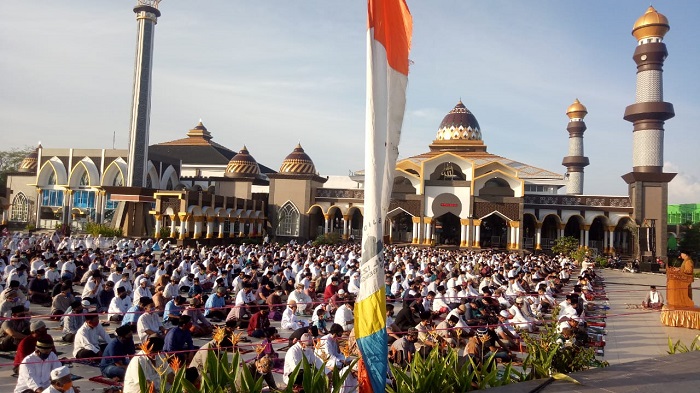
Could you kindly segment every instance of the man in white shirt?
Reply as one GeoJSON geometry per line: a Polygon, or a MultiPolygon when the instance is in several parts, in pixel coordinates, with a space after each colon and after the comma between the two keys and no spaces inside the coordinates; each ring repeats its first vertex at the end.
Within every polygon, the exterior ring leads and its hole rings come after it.
{"type": "Polygon", "coordinates": [[[102,350],[111,339],[100,324],[98,314],[85,315],[85,322],[78,330],[75,335],[73,355],[76,358],[91,358],[100,357],[102,354],[102,350]],[[99,342],[101,338],[103,342],[99,342]]]}
{"type": "Polygon", "coordinates": [[[336,311],[334,319],[334,323],[338,324],[342,327],[344,331],[349,332],[353,329],[354,325],[354,315],[353,311],[354,303],[353,301],[349,301],[341,305],[336,311]]]}
{"type": "Polygon", "coordinates": [[[164,337],[167,330],[163,327],[162,319],[156,310],[153,301],[150,301],[144,308],[144,313],[138,318],[137,325],[137,335],[143,343],[149,336],[158,335],[164,337]]]}
{"type": "Polygon", "coordinates": [[[53,350],[53,343],[39,339],[36,345],[36,350],[32,353],[25,357],[19,367],[19,374],[17,384],[13,393],[21,393],[26,390],[39,391],[46,388],[50,385],[50,376],[51,370],[61,367],[61,364],[53,350]]]}
{"type": "MultiPolygon", "coordinates": [[[[296,384],[297,381],[290,381],[290,374],[299,366],[301,371],[302,358],[306,358],[309,363],[314,367],[319,368],[323,365],[323,361],[314,353],[313,348],[314,348],[312,336],[308,333],[304,333],[299,341],[290,347],[286,354],[284,362],[283,381],[286,384],[296,384]]],[[[303,371],[302,371],[298,374],[300,378],[303,371]]]]}
{"type": "MultiPolygon", "coordinates": [[[[165,369],[167,374],[173,374],[172,370],[169,366],[166,357],[161,354],[164,345],[164,341],[163,337],[153,336],[147,338],[147,345],[150,349],[150,353],[146,354],[142,351],[138,351],[127,367],[124,379],[123,393],[141,393],[139,378],[139,370],[142,371],[147,381],[153,382],[154,391],[160,391],[161,376],[157,370],[161,369],[165,369]]],[[[166,375],[166,379],[168,379],[169,375],[166,375]]]]}
{"type": "Polygon", "coordinates": [[[131,297],[127,295],[126,290],[123,286],[117,289],[117,296],[113,297],[109,304],[108,311],[110,321],[122,321],[124,315],[133,304],[131,297]]]}
{"type": "Polygon", "coordinates": [[[329,334],[322,336],[320,340],[320,344],[315,351],[317,356],[323,358],[322,354],[325,353],[328,357],[326,361],[328,368],[334,367],[341,368],[348,364],[349,362],[339,349],[338,340],[343,334],[343,327],[335,323],[330,326],[329,334]]]}
{"type": "Polygon", "coordinates": [[[133,305],[138,304],[140,297],[147,297],[152,298],[152,294],[149,288],[147,287],[148,283],[148,279],[145,277],[141,277],[138,282],[139,286],[135,288],[134,292],[133,301],[133,305]]]}
{"type": "Polygon", "coordinates": [[[281,324],[281,328],[288,330],[293,331],[299,328],[308,326],[308,322],[304,321],[296,317],[297,303],[293,300],[289,300],[287,307],[284,311],[282,315],[281,324]]]}

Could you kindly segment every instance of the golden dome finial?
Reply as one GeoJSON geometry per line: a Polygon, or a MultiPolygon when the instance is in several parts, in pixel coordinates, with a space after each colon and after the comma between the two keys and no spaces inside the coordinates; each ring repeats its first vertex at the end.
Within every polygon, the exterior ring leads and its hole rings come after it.
{"type": "Polygon", "coordinates": [[[666,33],[671,29],[667,18],[662,14],[656,11],[654,7],[650,5],[646,12],[635,23],[631,34],[639,41],[645,38],[654,37],[663,38],[666,33]]]}
{"type": "Polygon", "coordinates": [[[586,116],[587,112],[587,108],[576,98],[573,104],[568,107],[566,111],[566,115],[571,119],[577,118],[582,120],[586,116]]]}

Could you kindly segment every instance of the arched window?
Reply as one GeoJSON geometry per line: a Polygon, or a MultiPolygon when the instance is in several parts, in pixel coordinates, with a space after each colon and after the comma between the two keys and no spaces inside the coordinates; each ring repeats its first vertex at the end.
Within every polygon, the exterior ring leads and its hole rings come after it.
{"type": "Polygon", "coordinates": [[[52,171],[49,176],[49,178],[47,182],[47,185],[51,186],[52,185],[56,185],[56,175],[55,171],[52,171]]]}
{"type": "Polygon", "coordinates": [[[166,185],[166,190],[172,190],[174,189],[173,180],[172,182],[172,177],[170,177],[166,185]]]}
{"type": "Polygon", "coordinates": [[[87,187],[90,185],[89,182],[89,176],[86,170],[82,175],[79,182],[79,187],[87,187]]]}
{"type": "Polygon", "coordinates": [[[288,202],[284,205],[283,205],[279,212],[278,220],[279,224],[277,230],[277,235],[282,236],[286,236],[299,237],[300,215],[299,210],[290,202],[288,202]]]}
{"type": "Polygon", "coordinates": [[[12,203],[11,216],[10,220],[20,222],[27,222],[29,217],[29,202],[25,195],[20,192],[14,198],[12,203]]]}

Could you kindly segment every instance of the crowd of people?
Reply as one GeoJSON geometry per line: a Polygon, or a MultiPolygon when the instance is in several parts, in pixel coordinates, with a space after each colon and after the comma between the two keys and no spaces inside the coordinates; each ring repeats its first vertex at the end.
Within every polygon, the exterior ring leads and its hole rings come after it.
{"type": "MultiPolygon", "coordinates": [[[[240,341],[263,345],[251,368],[273,389],[278,388],[271,373],[276,366],[282,369],[283,383],[299,383],[288,378],[304,356],[313,365],[347,370],[346,391],[352,391],[356,384],[358,350],[354,339],[354,300],[360,289],[360,245],[352,243],[316,246],[309,243],[269,243],[206,247],[178,247],[162,242],[121,239],[86,238],[15,234],[2,238],[0,273],[4,288],[0,294],[1,351],[15,351],[16,393],[48,391],[71,392],[78,390],[65,381],[64,362],[77,360],[98,365],[103,376],[123,383],[124,392],[138,392],[138,366],[157,385],[156,370],[169,365],[168,358],[176,357],[181,364],[191,367],[186,376],[197,385],[207,352],[228,346],[214,339],[197,349],[192,337],[210,338],[220,329],[245,332],[240,341]],[[60,360],[44,320],[60,321],[63,330],[59,340],[73,344],[72,360],[60,360]],[[284,359],[271,347],[281,336],[290,337],[284,359]],[[38,315],[33,310],[40,306],[50,309],[50,315],[38,315]]],[[[586,340],[585,311],[591,293],[592,263],[579,267],[564,256],[525,255],[504,252],[389,246],[384,251],[387,304],[386,322],[389,338],[389,362],[405,366],[417,354],[450,347],[479,364],[492,355],[503,362],[518,361],[517,354],[522,348],[521,332],[537,332],[545,316],[557,307],[562,344],[579,345],[586,340]]]]}

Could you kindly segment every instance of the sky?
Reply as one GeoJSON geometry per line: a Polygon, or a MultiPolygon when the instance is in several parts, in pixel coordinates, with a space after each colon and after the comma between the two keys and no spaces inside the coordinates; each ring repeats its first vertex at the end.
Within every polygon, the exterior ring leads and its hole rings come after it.
{"type": "MultiPolygon", "coordinates": [[[[635,102],[636,67],[632,57],[637,42],[631,34],[633,24],[648,8],[649,0],[528,1],[408,0],[414,23],[406,112],[399,149],[401,158],[427,152],[442,119],[460,99],[477,118],[489,152],[562,174],[567,170],[560,164],[568,149],[566,108],[577,98],[588,108],[584,146],[591,163],[585,170],[585,195],[627,195],[627,186],[620,176],[632,170],[632,125],[622,119],[625,107],[635,102]]],[[[150,144],[182,138],[201,119],[218,143],[237,151],[245,145],[259,163],[275,169],[300,142],[322,176],[341,175],[364,168],[364,149],[366,45],[366,1],[312,1],[164,0],[159,7],[162,13],[156,28],[153,69],[150,144]]],[[[0,122],[3,127],[0,150],[35,145],[40,141],[45,148],[113,148],[128,148],[136,37],[135,0],[74,1],[70,0],[38,0],[34,1],[0,1],[0,122]]],[[[699,32],[700,2],[695,0],[654,1],[653,6],[670,20],[671,29],[664,39],[670,53],[664,65],[664,100],[674,104],[676,117],[665,122],[665,171],[679,173],[669,186],[669,203],[700,203],[700,160],[697,126],[700,122],[699,32]]]]}

